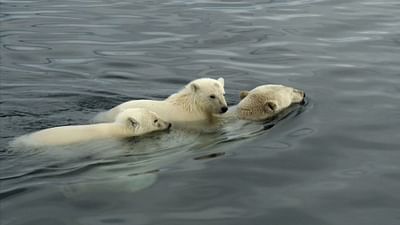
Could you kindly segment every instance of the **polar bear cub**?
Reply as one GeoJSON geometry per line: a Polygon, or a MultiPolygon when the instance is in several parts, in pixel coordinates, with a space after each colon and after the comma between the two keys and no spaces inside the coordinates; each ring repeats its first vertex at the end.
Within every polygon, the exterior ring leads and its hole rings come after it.
{"type": "Polygon", "coordinates": [[[304,91],[299,90],[291,87],[280,85],[273,84],[269,84],[256,87],[250,91],[242,91],[240,94],[240,98],[241,100],[237,106],[233,108],[227,115],[229,115],[244,120],[258,121],[267,120],[277,115],[283,110],[287,108],[294,103],[300,103],[304,102],[305,95],[304,91]]]}
{"type": "Polygon", "coordinates": [[[185,128],[211,125],[215,122],[216,116],[225,113],[228,109],[224,94],[224,78],[219,78],[218,80],[209,78],[201,78],[192,81],[188,84],[180,91],[170,96],[164,100],[134,100],[123,103],[105,112],[98,114],[93,120],[97,122],[102,121],[113,121],[119,113],[128,108],[145,108],[155,112],[163,119],[172,123],[174,127],[181,127],[185,128]]]}
{"type": "Polygon", "coordinates": [[[160,130],[165,130],[171,127],[171,124],[161,119],[157,114],[146,109],[136,108],[138,109],[128,109],[120,113],[114,122],[110,123],[104,123],[85,125],[79,125],[65,126],[50,128],[19,137],[14,140],[13,145],[38,146],[46,146],[63,145],[76,143],[98,139],[109,138],[122,138],[142,135],[148,133],[160,130]]]}

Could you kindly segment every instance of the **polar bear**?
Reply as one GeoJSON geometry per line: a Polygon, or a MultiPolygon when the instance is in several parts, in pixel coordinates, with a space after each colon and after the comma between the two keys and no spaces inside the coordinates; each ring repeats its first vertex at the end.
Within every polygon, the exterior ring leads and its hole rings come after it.
{"type": "Polygon", "coordinates": [[[91,140],[107,138],[122,138],[142,135],[150,132],[169,129],[172,125],[170,123],[163,120],[155,113],[146,109],[137,108],[135,109],[128,109],[120,113],[114,122],[110,123],[104,123],[85,125],[79,125],[65,126],[50,128],[39,131],[16,138],[11,145],[38,146],[50,146],[72,144],[91,140]]]}
{"type": "Polygon", "coordinates": [[[216,117],[226,112],[228,108],[224,95],[224,79],[222,78],[217,79],[205,78],[201,78],[192,81],[188,84],[180,91],[170,96],[164,100],[134,100],[123,103],[105,112],[99,113],[94,119],[95,122],[108,121],[113,121],[120,112],[129,108],[145,108],[155,112],[163,119],[172,123],[173,127],[184,128],[203,128],[212,125],[216,122],[216,117]]]}
{"type": "Polygon", "coordinates": [[[262,85],[255,88],[250,91],[244,91],[240,92],[240,98],[241,100],[238,105],[230,108],[229,112],[224,115],[225,118],[237,118],[243,120],[258,121],[262,121],[267,120],[272,118],[294,103],[304,103],[305,92],[291,87],[281,85],[273,84],[267,85],[262,85]]]}

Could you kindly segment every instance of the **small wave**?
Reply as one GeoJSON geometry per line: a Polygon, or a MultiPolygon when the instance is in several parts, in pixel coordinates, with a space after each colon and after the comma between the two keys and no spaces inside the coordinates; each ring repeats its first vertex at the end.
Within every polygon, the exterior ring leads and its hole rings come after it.
{"type": "Polygon", "coordinates": [[[180,41],[183,39],[179,37],[164,37],[162,38],[156,38],[144,40],[132,41],[112,41],[114,42],[109,41],[105,41],[85,40],[62,40],[50,41],[46,41],[46,43],[53,44],[72,44],[93,45],[140,45],[144,45],[159,44],[169,42],[180,41]]]}
{"type": "Polygon", "coordinates": [[[73,77],[79,76],[77,77],[92,77],[92,74],[90,73],[83,72],[79,71],[75,71],[63,69],[56,69],[51,67],[46,64],[47,65],[41,64],[43,65],[37,64],[20,64],[20,66],[30,68],[38,69],[42,71],[51,72],[63,73],[63,74],[67,75],[67,74],[73,77]]]}
{"type": "Polygon", "coordinates": [[[203,49],[198,49],[194,51],[194,53],[199,54],[210,55],[227,56],[231,57],[235,57],[239,56],[239,54],[229,51],[223,50],[219,50],[203,49]]]}
{"type": "Polygon", "coordinates": [[[287,21],[295,19],[305,18],[316,17],[320,17],[323,15],[315,14],[290,14],[288,15],[278,15],[272,16],[254,17],[246,17],[242,16],[243,19],[248,20],[264,20],[281,21],[287,21]]]}
{"type": "Polygon", "coordinates": [[[143,51],[121,51],[123,50],[117,51],[111,51],[101,50],[97,50],[96,49],[95,54],[103,56],[139,56],[144,55],[147,53],[143,51]]]}
{"type": "Polygon", "coordinates": [[[95,58],[48,58],[48,60],[54,63],[61,64],[85,64],[93,62],[99,60],[95,58]]]}
{"type": "Polygon", "coordinates": [[[37,14],[35,15],[44,14],[58,14],[65,13],[69,13],[72,11],[62,10],[38,10],[36,11],[8,11],[7,14],[14,15],[24,15],[37,14]]]}
{"type": "Polygon", "coordinates": [[[51,16],[39,15],[33,14],[35,15],[29,14],[19,14],[17,15],[8,15],[1,18],[0,17],[0,22],[9,22],[15,20],[25,20],[30,19],[28,20],[37,19],[45,19],[52,20],[57,19],[76,20],[80,20],[79,18],[64,16],[51,16]]]}
{"type": "Polygon", "coordinates": [[[337,43],[345,43],[352,42],[367,41],[372,39],[371,37],[361,36],[353,36],[349,37],[333,38],[317,38],[317,40],[326,42],[337,43]]]}
{"type": "Polygon", "coordinates": [[[16,45],[3,45],[6,49],[14,51],[38,51],[51,50],[51,48],[50,47],[38,46],[32,46],[16,45]]]}
{"type": "Polygon", "coordinates": [[[5,200],[5,199],[15,195],[20,195],[20,194],[25,192],[29,189],[27,188],[15,188],[11,189],[5,190],[0,191],[0,200],[5,200]]]}
{"type": "Polygon", "coordinates": [[[56,27],[63,27],[61,28],[68,27],[72,27],[81,28],[79,27],[86,28],[106,28],[115,27],[115,25],[99,24],[78,24],[68,23],[65,23],[61,24],[38,24],[34,26],[39,27],[44,27],[42,28],[49,27],[47,28],[56,27]]]}
{"type": "Polygon", "coordinates": [[[245,62],[233,61],[217,59],[210,60],[206,59],[198,59],[200,60],[195,60],[196,63],[214,63],[231,65],[237,67],[247,67],[251,68],[268,69],[287,69],[292,67],[288,65],[281,65],[265,64],[251,63],[245,62]]]}

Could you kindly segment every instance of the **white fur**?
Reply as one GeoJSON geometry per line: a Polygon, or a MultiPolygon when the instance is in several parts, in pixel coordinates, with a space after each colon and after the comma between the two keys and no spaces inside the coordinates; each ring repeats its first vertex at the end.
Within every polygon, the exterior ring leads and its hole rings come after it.
{"type": "Polygon", "coordinates": [[[281,85],[272,84],[268,85],[262,85],[255,88],[250,91],[241,91],[240,96],[241,100],[238,105],[230,108],[229,112],[223,115],[223,118],[227,119],[230,118],[236,118],[244,120],[248,120],[257,121],[267,120],[273,117],[294,103],[299,103],[303,101],[305,96],[304,92],[300,90],[294,88],[281,85]]]}
{"type": "Polygon", "coordinates": [[[61,145],[76,143],[98,139],[109,138],[122,138],[141,135],[155,131],[169,129],[170,124],[161,119],[157,114],[148,110],[139,108],[137,109],[128,109],[119,114],[115,121],[111,123],[105,123],[85,125],[81,125],[65,126],[50,128],[39,131],[16,138],[13,143],[15,145],[38,146],[61,145]]]}
{"type": "Polygon", "coordinates": [[[193,81],[188,84],[180,91],[170,96],[164,100],[134,100],[123,103],[105,112],[98,114],[94,119],[94,121],[113,121],[120,112],[129,108],[145,108],[155,112],[163,119],[172,123],[173,127],[194,128],[201,126],[208,126],[213,124],[215,119],[216,115],[224,113],[223,108],[227,109],[227,105],[224,96],[224,79],[220,78],[217,80],[209,78],[202,78],[193,81]]]}

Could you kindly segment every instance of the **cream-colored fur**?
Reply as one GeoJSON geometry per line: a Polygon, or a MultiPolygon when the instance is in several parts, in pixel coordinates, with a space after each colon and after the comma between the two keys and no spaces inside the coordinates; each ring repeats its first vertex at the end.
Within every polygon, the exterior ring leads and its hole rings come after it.
{"type": "Polygon", "coordinates": [[[168,129],[171,125],[170,123],[164,121],[155,113],[145,109],[136,108],[138,109],[128,109],[120,113],[116,118],[115,122],[85,125],[78,125],[55,127],[46,129],[16,138],[13,144],[21,145],[36,146],[63,145],[105,138],[122,138],[141,135],[155,131],[168,129]]]}
{"type": "Polygon", "coordinates": [[[220,78],[217,80],[209,78],[202,78],[193,81],[188,84],[180,91],[170,96],[164,100],[134,100],[123,103],[105,112],[98,114],[94,119],[95,122],[104,121],[113,121],[120,112],[129,108],[145,108],[155,112],[163,119],[172,123],[173,127],[194,128],[201,126],[211,126],[215,121],[216,115],[224,113],[227,111],[227,104],[224,97],[224,79],[220,78]]]}
{"type": "Polygon", "coordinates": [[[258,121],[267,120],[273,117],[294,103],[300,103],[304,101],[305,94],[303,91],[290,87],[279,85],[269,84],[271,85],[265,85],[259,86],[255,88],[250,91],[241,91],[240,96],[241,100],[237,106],[230,108],[229,112],[224,115],[225,118],[238,118],[244,120],[258,121]]]}

